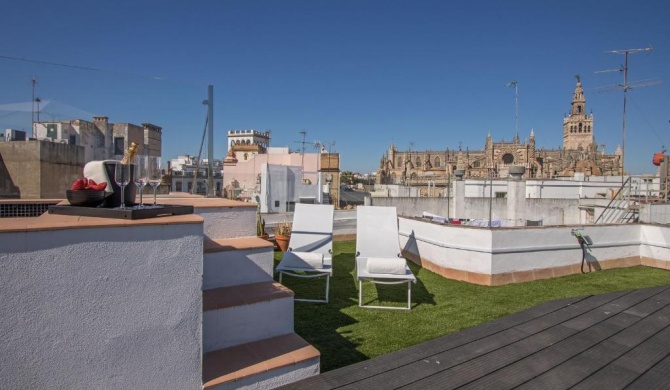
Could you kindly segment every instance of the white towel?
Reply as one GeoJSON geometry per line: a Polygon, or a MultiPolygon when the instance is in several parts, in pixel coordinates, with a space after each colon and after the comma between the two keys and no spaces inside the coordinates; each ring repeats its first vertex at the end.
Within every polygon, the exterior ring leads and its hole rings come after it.
{"type": "Polygon", "coordinates": [[[319,269],[323,268],[323,254],[307,252],[298,252],[288,251],[284,253],[282,261],[285,267],[294,268],[304,268],[308,269],[310,268],[319,269]]]}
{"type": "Polygon", "coordinates": [[[406,275],[406,260],[403,258],[367,258],[367,271],[371,274],[383,274],[406,275]]]}
{"type": "Polygon", "coordinates": [[[104,182],[108,183],[105,189],[105,194],[110,194],[114,192],[111,181],[115,178],[109,178],[104,165],[105,161],[89,161],[85,166],[83,172],[84,177],[93,180],[98,184],[104,182]]]}

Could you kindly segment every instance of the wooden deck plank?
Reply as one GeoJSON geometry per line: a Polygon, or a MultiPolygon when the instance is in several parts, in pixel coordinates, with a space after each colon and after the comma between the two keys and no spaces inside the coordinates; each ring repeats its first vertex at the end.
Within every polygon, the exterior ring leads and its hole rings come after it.
{"type": "MultiPolygon", "coordinates": [[[[555,311],[564,309],[589,297],[574,297],[550,302],[530,308],[518,313],[498,319],[488,323],[459,332],[457,337],[445,336],[392,353],[323,374],[332,383],[334,388],[340,387],[411,364],[417,361],[427,359],[435,355],[499,333],[528,321],[533,321],[542,316],[550,314],[555,311]]],[[[309,382],[310,378],[304,381],[309,382]]]]}
{"type": "Polygon", "coordinates": [[[670,354],[661,361],[629,385],[626,389],[633,390],[648,390],[655,389],[664,390],[670,388],[670,354]]]}
{"type": "Polygon", "coordinates": [[[670,285],[660,287],[577,298],[546,303],[455,334],[446,336],[399,351],[362,362],[282,387],[282,389],[439,389],[462,388],[474,389],[537,388],[595,388],[618,389],[632,383],[640,388],[652,388],[657,385],[667,386],[670,375],[670,285]]]}

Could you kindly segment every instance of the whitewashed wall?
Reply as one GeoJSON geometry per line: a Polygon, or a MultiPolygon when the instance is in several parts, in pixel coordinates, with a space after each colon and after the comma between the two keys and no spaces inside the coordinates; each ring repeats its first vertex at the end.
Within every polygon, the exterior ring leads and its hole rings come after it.
{"type": "Polygon", "coordinates": [[[203,225],[199,224],[174,224],[0,233],[0,376],[3,389],[201,389],[201,352],[203,225]]]}
{"type": "MultiPolygon", "coordinates": [[[[400,245],[411,253],[442,267],[477,273],[494,274],[560,267],[581,264],[582,252],[576,238],[571,234],[571,230],[578,226],[511,228],[491,229],[439,224],[417,219],[399,218],[400,245]]],[[[597,268],[598,262],[645,257],[663,261],[670,261],[670,226],[630,224],[585,226],[581,234],[589,236],[593,243],[587,250],[586,261],[597,268]]]]}
{"type": "Polygon", "coordinates": [[[480,229],[450,225],[440,225],[415,219],[399,218],[399,238],[401,247],[410,252],[430,261],[435,264],[442,267],[488,274],[492,272],[491,255],[492,250],[491,245],[492,237],[490,229],[480,229]]]}

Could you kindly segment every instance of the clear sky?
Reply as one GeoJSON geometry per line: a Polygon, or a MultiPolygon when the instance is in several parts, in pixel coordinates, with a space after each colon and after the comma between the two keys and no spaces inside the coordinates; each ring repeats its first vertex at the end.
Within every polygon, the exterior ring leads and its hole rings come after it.
{"type": "MultiPolygon", "coordinates": [[[[233,129],[271,130],[271,145],[299,148],[303,130],[308,141],[335,142],[332,150],[341,153],[342,170],[373,172],[392,141],[400,149],[427,150],[482,149],[488,131],[495,140],[511,140],[515,132],[515,91],[504,86],[512,80],[518,81],[519,133],[524,140],[534,128],[538,147],[555,148],[562,144],[562,118],[569,110],[577,73],[582,77],[589,112],[593,111],[595,140],[611,154],[622,141],[623,92],[597,93],[596,88],[624,82],[622,73],[593,73],[623,66],[624,56],[605,51],[653,46],[653,52],[629,55],[629,81],[660,79],[663,84],[628,91],[626,154],[626,169],[633,173],[653,173],[652,154],[670,143],[670,3],[666,0],[632,1],[399,1],[395,0],[151,1],[18,1],[1,0],[0,106],[31,101],[31,77],[38,77],[37,94],[42,100],[55,100],[51,110],[46,107],[40,119],[71,119],[68,114],[91,120],[87,115],[107,115],[112,122],[153,123],[163,127],[163,158],[171,158],[181,154],[197,155],[205,121],[207,84],[214,85],[215,158],[223,158],[227,150],[226,131],[233,129]]],[[[0,111],[0,128],[30,129],[30,114],[9,111],[0,111]]]]}

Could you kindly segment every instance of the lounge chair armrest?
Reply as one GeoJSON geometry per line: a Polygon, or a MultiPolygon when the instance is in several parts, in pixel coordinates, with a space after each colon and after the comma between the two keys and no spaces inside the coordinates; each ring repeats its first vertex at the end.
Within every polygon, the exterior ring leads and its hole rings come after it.
{"type": "Polygon", "coordinates": [[[356,257],[360,256],[360,252],[358,250],[356,253],[356,257]]]}

